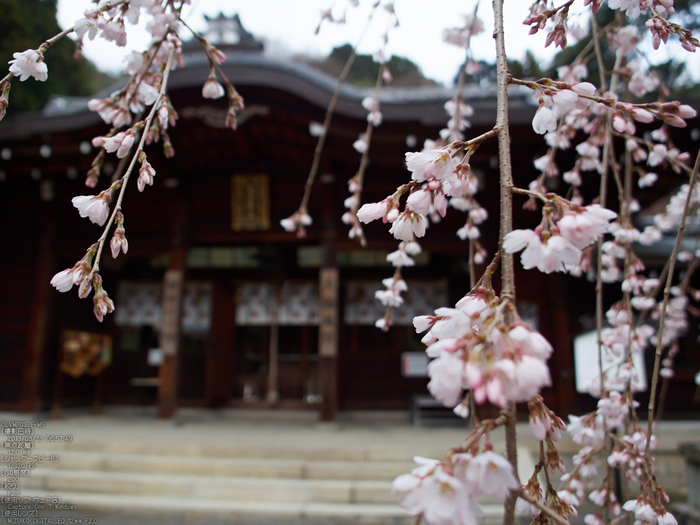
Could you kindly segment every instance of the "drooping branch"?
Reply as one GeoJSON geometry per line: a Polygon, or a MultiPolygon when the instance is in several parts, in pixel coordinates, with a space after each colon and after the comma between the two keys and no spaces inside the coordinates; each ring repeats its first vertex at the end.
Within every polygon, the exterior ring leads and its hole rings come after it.
{"type": "Polygon", "coordinates": [[[157,113],[166,91],[169,74],[175,51],[171,49],[165,67],[159,93],[157,98],[153,105],[151,110],[145,121],[138,146],[132,157],[126,172],[121,180],[121,186],[119,194],[113,210],[107,222],[103,232],[98,241],[98,248],[95,258],[95,262],[89,276],[90,281],[99,271],[99,266],[103,249],[108,235],[117,215],[121,210],[121,206],[129,179],[138,160],[139,153],[143,150],[151,123],[157,113]]]}
{"type": "Polygon", "coordinates": [[[670,294],[675,266],[682,239],[684,235],[685,225],[688,215],[692,198],[700,168],[700,150],[697,155],[693,170],[688,185],[688,191],[685,202],[683,213],[681,217],[678,231],[672,252],[669,261],[669,268],[664,291],[664,296],[659,323],[659,328],[657,334],[657,341],[655,353],[655,359],[650,390],[650,398],[648,406],[648,420],[646,442],[646,450],[649,450],[653,428],[655,403],[660,367],[661,357],[663,346],[663,337],[667,312],[670,300],[670,294]]]}
{"type": "MultiPolygon", "coordinates": [[[[493,4],[495,24],[494,35],[496,42],[497,68],[497,115],[495,128],[498,133],[500,177],[500,211],[499,248],[503,252],[502,247],[505,236],[513,230],[512,221],[512,171],[510,151],[509,119],[508,114],[508,88],[510,77],[505,46],[503,15],[503,0],[494,0],[493,4]]],[[[513,255],[509,253],[501,253],[501,298],[515,304],[515,289],[513,255]]],[[[515,404],[511,402],[505,412],[509,419],[505,426],[506,448],[506,456],[517,472],[517,457],[515,419],[515,404]]],[[[507,496],[504,506],[503,525],[513,525],[517,494],[511,493],[507,496]]]]}

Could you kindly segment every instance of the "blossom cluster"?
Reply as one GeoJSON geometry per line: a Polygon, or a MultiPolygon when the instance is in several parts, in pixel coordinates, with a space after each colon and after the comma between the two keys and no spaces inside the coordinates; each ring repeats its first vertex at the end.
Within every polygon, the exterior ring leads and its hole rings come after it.
{"type": "MultiPolygon", "coordinates": [[[[487,288],[481,288],[465,297],[452,308],[437,308],[434,315],[416,317],[413,322],[417,332],[426,332],[422,340],[428,346],[426,353],[433,359],[428,366],[429,383],[428,388],[431,394],[446,406],[455,408],[464,398],[464,391],[468,390],[476,403],[482,404],[488,400],[492,404],[505,408],[509,403],[527,401],[544,387],[552,383],[546,362],[553,348],[542,335],[526,326],[519,318],[513,306],[506,301],[502,301],[487,288]]],[[[455,411],[465,416],[462,406],[455,411]]]]}
{"type": "Polygon", "coordinates": [[[525,269],[536,268],[545,273],[562,272],[579,265],[582,251],[610,229],[610,220],[616,219],[617,214],[596,204],[583,207],[560,198],[548,202],[543,211],[543,222],[534,230],[514,230],[504,237],[503,248],[507,253],[515,253],[524,249],[521,255],[521,261],[525,269]]]}
{"type": "MultiPolygon", "coordinates": [[[[679,350],[679,339],[687,329],[691,300],[700,300],[700,295],[689,284],[699,250],[683,248],[669,258],[687,264],[688,273],[675,278],[672,264],[665,269],[679,282],[660,297],[665,282],[656,275],[647,276],[644,262],[635,254],[636,243],[650,245],[697,217],[700,199],[698,187],[686,183],[643,231],[632,217],[642,206],[634,199],[631,184],[648,189],[669,172],[690,176],[689,153],[681,151],[671,140],[671,128],[684,128],[697,111],[688,105],[667,101],[662,80],[638,49],[643,36],[636,25],[620,21],[648,15],[647,26],[654,49],[675,34],[685,49],[693,52],[699,43],[690,32],[668,20],[674,13],[673,0],[609,0],[608,6],[625,14],[593,36],[596,41],[605,39],[616,60],[613,70],[602,76],[599,88],[588,81],[588,62],[596,60],[596,53],[585,51],[569,65],[560,67],[558,80],[508,81],[531,87],[538,108],[531,123],[535,132],[544,136],[548,151],[533,162],[540,175],[527,188],[512,191],[530,196],[524,208],[538,212],[537,200],[543,201],[541,225],[531,230],[517,229],[505,235],[501,248],[506,253],[522,252],[520,259],[524,268],[584,275],[602,284],[618,282],[623,299],[611,306],[606,315],[608,327],[599,326],[600,375],[591,381],[587,391],[599,398],[596,411],[584,416],[570,416],[568,425],[544,405],[537,392],[550,381],[545,362],[552,349],[548,342],[521,322],[507,299],[500,300],[489,288],[490,266],[481,282],[453,308],[438,308],[433,314],[414,318],[417,332],[428,331],[423,339],[429,358],[430,394],[466,418],[472,402],[487,402],[506,409],[516,402],[528,401],[531,436],[542,443],[540,459],[517,507],[533,515],[535,524],[546,520],[544,509],[566,519],[586,497],[601,510],[583,517],[587,525],[598,525],[628,511],[639,525],[676,524],[664,507],[665,494],[655,481],[651,453],[655,445],[651,422],[647,431],[640,429],[634,395],[646,379],[637,365],[643,352],[653,344],[667,353],[660,363],[660,376],[666,381],[673,377],[673,361],[679,350]],[[574,469],[562,477],[563,485],[557,492],[547,477],[547,490],[541,490],[539,472],[563,472],[563,463],[554,445],[565,428],[583,448],[574,458],[574,469]],[[640,486],[638,498],[618,501],[610,472],[599,486],[591,485],[608,439],[615,444],[606,459],[608,469],[620,469],[627,480],[640,486]],[[603,177],[602,188],[614,181],[620,196],[614,212],[608,208],[604,196],[584,206],[584,177],[603,177]],[[556,152],[574,149],[574,165],[564,170],[556,152]],[[558,175],[569,185],[566,199],[547,190],[556,187],[558,175]],[[637,127],[659,125],[639,139],[637,127]],[[616,151],[616,136],[625,145],[626,157],[616,151]],[[662,91],[659,102],[646,101],[657,88],[662,91]],[[629,96],[647,98],[635,104],[629,96]]],[[[457,235],[471,241],[479,238],[478,223],[486,218],[474,196],[477,185],[468,191],[470,146],[456,122],[462,115],[453,103],[451,121],[441,138],[451,140],[405,156],[412,181],[385,199],[359,210],[366,221],[382,219],[395,237],[408,239],[426,235],[422,219],[440,207],[435,191],[442,191],[450,206],[469,212],[470,219],[457,235]],[[403,211],[399,199],[408,194],[403,211]]],[[[559,6],[540,0],[534,2],[526,22],[532,33],[547,30],[546,45],[566,46],[568,35],[578,39],[586,34],[574,24],[566,1],[559,6]]],[[[429,522],[473,523],[475,516],[450,513],[451,503],[443,503],[449,518],[432,510],[432,471],[441,478],[453,468],[445,461],[428,464],[426,488],[410,492],[407,508],[429,522]]],[[[467,45],[469,33],[452,31],[445,37],[467,45]]],[[[588,0],[584,2],[595,14],[603,0],[588,0]]],[[[471,505],[462,497],[462,510],[471,505]]]]}
{"type": "MultiPolygon", "coordinates": [[[[143,150],[144,145],[161,142],[166,157],[174,153],[167,129],[175,125],[178,116],[166,94],[167,80],[170,70],[184,63],[179,32],[181,28],[180,11],[187,0],[163,3],[158,0],[114,0],[100,2],[93,9],[88,9],[72,28],[80,46],[84,38],[102,38],[122,46],[126,45],[126,24],[138,24],[143,14],[151,19],[144,25],[153,38],[147,49],[140,53],[133,50],[126,59],[125,72],[129,77],[125,85],[105,98],[89,100],[87,108],[98,113],[104,122],[113,126],[109,132],[92,140],[92,146],[99,150],[86,177],[86,185],[92,188],[97,186],[106,154],[114,153],[121,159],[134,156],[125,173],[118,173],[109,188],[94,196],[75,196],[72,201],[81,216],[106,229],[97,243],[74,267],[57,273],[50,283],[63,293],[78,283],[80,297],[84,298],[94,289],[94,314],[99,321],[114,310],[114,305],[104,290],[99,272],[100,258],[110,229],[115,228],[108,245],[114,258],[129,250],[121,204],[133,167],[139,162],[137,185],[140,192],[154,183],[155,171],[143,150]],[[140,120],[148,107],[148,116],[140,120]],[[139,121],[131,125],[137,114],[139,121]],[[115,208],[110,210],[112,200],[115,208]]],[[[217,98],[227,94],[229,105],[225,125],[235,129],[237,111],[243,108],[243,100],[218,67],[225,59],[223,53],[197,34],[194,38],[201,44],[210,65],[210,74],[202,89],[203,98],[217,98]],[[223,81],[223,87],[217,79],[217,74],[223,81]]],[[[37,49],[15,54],[10,64],[10,74],[5,80],[16,74],[22,82],[31,76],[38,80],[46,80],[48,72],[42,56],[52,43],[53,38],[37,49]]],[[[4,115],[10,83],[4,81],[0,109],[0,116],[4,115]]]]}
{"type": "Polygon", "coordinates": [[[428,525],[475,524],[483,512],[475,498],[483,494],[488,495],[498,501],[502,501],[510,491],[519,489],[520,485],[511,465],[505,458],[488,450],[479,454],[455,453],[441,461],[417,457],[413,459],[420,465],[410,473],[399,476],[393,482],[392,490],[406,493],[400,502],[412,515],[420,515],[428,525]]]}

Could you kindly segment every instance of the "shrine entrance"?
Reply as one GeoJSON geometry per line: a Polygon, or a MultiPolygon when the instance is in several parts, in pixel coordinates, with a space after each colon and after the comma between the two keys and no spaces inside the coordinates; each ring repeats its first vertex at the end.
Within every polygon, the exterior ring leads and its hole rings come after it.
{"type": "Polygon", "coordinates": [[[290,408],[303,408],[319,404],[323,399],[319,392],[318,341],[320,310],[318,298],[318,282],[286,281],[280,284],[266,283],[244,283],[238,287],[235,296],[236,306],[234,356],[234,379],[231,404],[235,406],[282,406],[290,408]]]}

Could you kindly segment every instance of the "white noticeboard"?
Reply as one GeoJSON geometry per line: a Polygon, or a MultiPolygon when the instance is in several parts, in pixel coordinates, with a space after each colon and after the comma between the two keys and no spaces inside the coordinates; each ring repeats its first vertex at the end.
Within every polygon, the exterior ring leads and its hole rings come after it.
{"type": "Polygon", "coordinates": [[[402,377],[428,377],[427,368],[429,360],[425,352],[402,352],[401,357],[402,377]]]}
{"type": "Polygon", "coordinates": [[[147,359],[147,364],[150,366],[160,366],[163,361],[163,355],[160,348],[152,348],[148,350],[147,359]]]}
{"type": "MultiPolygon", "coordinates": [[[[577,392],[582,393],[589,393],[588,386],[591,382],[599,377],[600,363],[596,332],[593,331],[582,334],[574,339],[574,346],[576,388],[577,392]]],[[[645,363],[641,354],[636,353],[631,357],[637,372],[637,379],[632,381],[632,386],[635,391],[646,391],[647,387],[645,363]]],[[[618,358],[614,357],[609,361],[605,363],[605,371],[614,371],[624,360],[624,355],[618,358]]]]}

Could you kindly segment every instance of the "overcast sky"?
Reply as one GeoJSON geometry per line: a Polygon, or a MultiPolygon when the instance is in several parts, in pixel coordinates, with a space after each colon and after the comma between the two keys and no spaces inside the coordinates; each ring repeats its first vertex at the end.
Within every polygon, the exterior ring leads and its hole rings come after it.
{"type": "MultiPolygon", "coordinates": [[[[205,15],[216,17],[221,13],[230,16],[238,13],[245,28],[255,36],[265,42],[267,52],[283,56],[302,53],[313,56],[326,56],[334,47],[348,43],[356,43],[367,20],[373,0],[360,0],[360,8],[351,8],[349,0],[192,0],[183,12],[185,21],[195,30],[202,31],[206,28],[205,15]],[[318,35],[314,34],[320,18],[320,12],[332,6],[337,17],[347,12],[347,25],[325,24],[318,35]]],[[[395,7],[401,27],[390,30],[387,56],[396,55],[406,57],[418,64],[425,76],[450,85],[464,58],[464,51],[442,42],[443,29],[463,25],[463,15],[473,12],[477,0],[395,0],[395,7]]],[[[521,23],[529,12],[530,0],[507,0],[505,9],[506,45],[509,58],[521,60],[528,48],[546,65],[556,52],[553,46],[544,49],[544,31],[529,37],[529,27],[521,23]]],[[[144,30],[139,32],[130,31],[128,48],[119,48],[111,43],[86,41],[84,54],[96,63],[100,69],[115,73],[121,72],[123,57],[133,49],[143,50],[150,39],[144,30]]],[[[479,14],[485,25],[485,32],[473,40],[472,48],[477,59],[495,61],[491,0],[481,0],[479,14]]],[[[696,80],[700,82],[700,53],[690,55],[681,49],[676,38],[672,37],[671,42],[650,57],[653,64],[674,57],[687,57],[688,69],[696,80]]],[[[381,38],[387,27],[387,14],[379,10],[358,49],[363,53],[373,53],[381,48],[381,38]]],[[[58,0],[58,19],[62,27],[70,27],[92,3],[88,0],[58,0]]],[[[572,11],[568,20],[578,20],[577,15],[572,11]]]]}
{"type": "MultiPolygon", "coordinates": [[[[301,53],[318,56],[326,55],[335,47],[349,42],[356,43],[366,22],[372,1],[362,0],[360,8],[351,8],[347,0],[240,0],[191,0],[191,5],[184,12],[184,19],[193,29],[203,31],[206,25],[203,14],[215,17],[221,12],[229,16],[238,13],[244,26],[252,34],[265,41],[267,52],[280,54],[301,53]],[[347,10],[347,23],[343,26],[325,24],[318,35],[313,34],[322,12],[333,4],[337,16],[347,10]]],[[[390,30],[388,55],[404,56],[416,62],[427,77],[450,84],[464,58],[464,51],[442,42],[442,29],[462,25],[462,17],[474,8],[475,0],[396,0],[396,11],[401,27],[390,30]]],[[[526,47],[529,43],[543,60],[550,60],[554,50],[543,50],[544,35],[528,36],[528,28],[521,23],[528,13],[527,0],[508,1],[507,18],[507,44],[509,55],[519,60],[524,57],[526,47]]],[[[84,53],[102,69],[113,72],[120,72],[123,56],[131,49],[142,48],[149,40],[145,32],[129,34],[129,46],[126,50],[111,44],[86,41],[84,53]]],[[[493,26],[490,1],[482,1],[479,14],[486,26],[486,31],[472,42],[476,58],[494,61],[495,57],[492,34],[493,26]]],[[[360,46],[360,52],[372,53],[380,48],[382,35],[387,27],[387,14],[381,11],[374,18],[360,46]]],[[[90,4],[89,0],[58,0],[58,19],[62,27],[70,27],[90,4]]]]}

